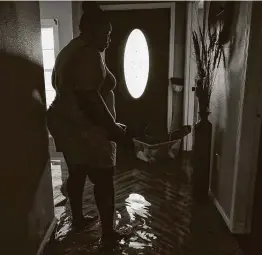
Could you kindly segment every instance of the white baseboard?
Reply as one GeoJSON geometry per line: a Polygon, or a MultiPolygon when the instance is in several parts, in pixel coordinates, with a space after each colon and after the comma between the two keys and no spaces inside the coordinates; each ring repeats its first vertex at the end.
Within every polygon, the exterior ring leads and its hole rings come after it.
{"type": "Polygon", "coordinates": [[[209,195],[214,204],[219,212],[223,218],[225,222],[231,233],[236,234],[246,234],[250,232],[246,229],[246,228],[245,224],[240,222],[236,222],[235,224],[232,224],[229,218],[224,211],[224,210],[218,201],[214,196],[212,192],[212,191],[209,190],[209,195]]]}
{"type": "Polygon", "coordinates": [[[50,224],[41,243],[37,252],[37,255],[42,255],[42,254],[47,243],[48,243],[53,232],[57,223],[57,219],[55,216],[54,218],[50,224]]]}
{"type": "Polygon", "coordinates": [[[216,199],[211,190],[209,190],[209,195],[214,204],[221,215],[230,231],[232,232],[230,220],[229,218],[222,207],[217,199],[216,199]]]}

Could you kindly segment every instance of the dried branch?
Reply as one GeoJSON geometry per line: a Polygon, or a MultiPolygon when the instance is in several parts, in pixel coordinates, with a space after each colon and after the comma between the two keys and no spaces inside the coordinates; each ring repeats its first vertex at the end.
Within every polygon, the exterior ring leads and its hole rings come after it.
{"type": "Polygon", "coordinates": [[[225,65],[225,55],[223,47],[219,42],[219,35],[222,31],[221,27],[222,25],[220,24],[219,28],[212,30],[208,28],[206,37],[206,24],[204,19],[203,29],[201,29],[201,26],[198,26],[198,33],[195,31],[192,32],[193,44],[195,52],[195,57],[197,66],[196,89],[196,95],[198,98],[199,103],[200,111],[208,111],[212,91],[217,72],[216,72],[219,67],[222,57],[225,65]]]}

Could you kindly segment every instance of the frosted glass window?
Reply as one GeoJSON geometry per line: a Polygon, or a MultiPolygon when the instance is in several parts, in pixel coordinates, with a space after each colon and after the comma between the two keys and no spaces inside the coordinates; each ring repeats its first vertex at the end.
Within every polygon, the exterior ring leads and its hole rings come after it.
{"type": "Polygon", "coordinates": [[[129,92],[132,97],[137,99],[137,98],[141,97],[145,90],[147,84],[149,73],[149,51],[147,42],[145,37],[142,31],[138,29],[134,29],[130,34],[127,41],[125,48],[124,57],[124,75],[126,84],[129,92]]]}
{"type": "Polygon", "coordinates": [[[42,48],[43,50],[50,49],[54,49],[54,39],[53,28],[51,27],[49,28],[42,28],[41,30],[42,44],[42,48]]]}

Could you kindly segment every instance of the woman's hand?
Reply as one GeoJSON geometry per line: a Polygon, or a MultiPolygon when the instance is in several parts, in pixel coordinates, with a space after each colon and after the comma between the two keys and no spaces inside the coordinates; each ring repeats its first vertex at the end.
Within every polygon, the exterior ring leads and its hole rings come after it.
{"type": "Polygon", "coordinates": [[[125,131],[125,133],[124,137],[120,140],[119,144],[124,148],[130,150],[134,150],[134,147],[133,136],[129,129],[128,129],[126,125],[119,123],[117,123],[121,126],[122,126],[125,131]]]}
{"type": "Polygon", "coordinates": [[[117,143],[120,143],[125,138],[126,130],[126,126],[122,124],[118,123],[115,123],[115,126],[112,131],[113,132],[109,132],[110,135],[109,135],[108,139],[117,143]]]}
{"type": "Polygon", "coordinates": [[[126,131],[127,130],[127,126],[121,123],[116,123],[126,131]]]}

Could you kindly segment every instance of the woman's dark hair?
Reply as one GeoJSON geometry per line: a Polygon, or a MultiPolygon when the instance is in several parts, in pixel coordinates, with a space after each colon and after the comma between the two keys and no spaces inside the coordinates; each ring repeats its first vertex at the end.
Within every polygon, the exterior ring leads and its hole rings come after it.
{"type": "Polygon", "coordinates": [[[82,10],[85,14],[85,12],[89,12],[91,10],[99,10],[101,11],[100,7],[98,3],[94,1],[83,1],[82,4],[82,10]]]}
{"type": "Polygon", "coordinates": [[[100,9],[99,5],[95,2],[91,1],[83,1],[82,4],[82,9],[83,13],[80,20],[79,29],[81,33],[87,33],[92,34],[102,26],[106,25],[106,24],[110,23],[104,11],[100,9]]]}

